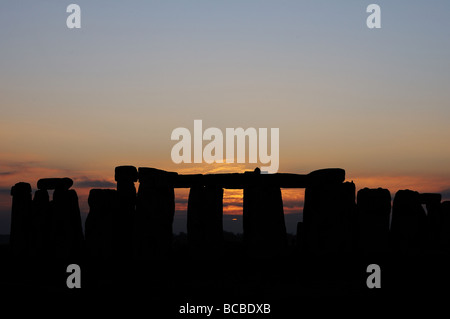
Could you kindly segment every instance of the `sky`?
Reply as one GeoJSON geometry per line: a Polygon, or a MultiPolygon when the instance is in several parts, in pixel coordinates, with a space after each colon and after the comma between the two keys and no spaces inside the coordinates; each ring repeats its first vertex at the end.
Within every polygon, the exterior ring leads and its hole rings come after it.
{"type": "MultiPolygon", "coordinates": [[[[239,172],[253,169],[259,164],[173,163],[171,132],[178,127],[193,129],[194,120],[202,119],[204,128],[279,128],[279,172],[306,173],[325,167],[345,168],[347,180],[355,182],[357,189],[368,187],[386,187],[394,195],[397,190],[407,188],[423,192],[441,192],[445,200],[450,198],[450,124],[450,40],[450,1],[359,1],[216,0],[162,1],[23,1],[1,0],[0,8],[0,234],[9,233],[11,198],[9,194],[11,186],[20,181],[30,182],[35,190],[38,178],[67,176],[74,179],[84,220],[88,212],[87,195],[90,188],[115,188],[114,167],[121,165],[147,166],[183,173],[239,172]],[[70,29],[66,27],[67,5],[77,3],[81,9],[81,29],[70,29]],[[381,29],[368,29],[366,6],[376,2],[381,8],[381,29]]],[[[242,191],[226,190],[224,197],[224,229],[239,232],[242,228],[242,191]]],[[[287,227],[292,234],[301,216],[304,190],[283,190],[287,227]]],[[[188,189],[176,190],[177,206],[174,231],[185,230],[185,212],[188,189]]]]}

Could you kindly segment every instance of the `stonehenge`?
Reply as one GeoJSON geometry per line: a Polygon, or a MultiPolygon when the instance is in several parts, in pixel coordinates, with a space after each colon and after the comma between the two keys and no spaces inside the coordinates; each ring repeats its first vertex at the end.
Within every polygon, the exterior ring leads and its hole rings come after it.
{"type": "Polygon", "coordinates": [[[223,248],[223,199],[224,189],[243,189],[243,243],[246,250],[251,256],[272,256],[283,251],[288,245],[281,188],[305,188],[303,219],[297,226],[297,246],[301,252],[317,254],[356,253],[367,254],[392,252],[414,254],[430,251],[450,251],[450,202],[443,201],[441,194],[421,193],[410,190],[399,190],[392,199],[389,190],[381,188],[375,189],[363,188],[356,193],[355,183],[345,181],[345,170],[337,168],[321,169],[304,175],[283,173],[263,174],[258,168],[250,172],[225,174],[181,174],[148,167],[118,166],[115,170],[116,189],[91,189],[88,197],[89,211],[83,232],[77,192],[72,189],[73,180],[68,177],[39,179],[33,198],[31,184],[20,182],[11,187],[12,207],[10,245],[13,256],[32,257],[40,256],[60,258],[70,258],[85,255],[91,258],[132,258],[143,260],[167,257],[171,255],[173,234],[172,228],[175,212],[175,188],[190,188],[187,206],[187,242],[192,255],[220,256],[223,248]],[[51,199],[49,192],[54,192],[51,199]]]}

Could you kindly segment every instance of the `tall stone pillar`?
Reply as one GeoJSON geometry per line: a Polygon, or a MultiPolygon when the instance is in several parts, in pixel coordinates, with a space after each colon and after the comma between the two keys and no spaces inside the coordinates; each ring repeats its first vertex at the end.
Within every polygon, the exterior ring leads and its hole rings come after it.
{"type": "MultiPolygon", "coordinates": [[[[261,256],[278,254],[285,248],[287,243],[282,196],[280,188],[268,185],[261,184],[256,176],[254,184],[244,188],[243,213],[244,242],[249,249],[254,253],[261,256]]],[[[261,171],[255,170],[254,174],[259,175],[261,171]]]]}
{"type": "Polygon", "coordinates": [[[426,233],[427,225],[426,213],[421,205],[421,201],[419,193],[411,190],[399,190],[396,194],[393,203],[391,230],[392,238],[392,248],[399,253],[412,254],[424,252],[426,241],[426,233]]]}
{"type": "Polygon", "coordinates": [[[25,257],[29,255],[30,235],[30,218],[32,210],[32,198],[31,191],[32,193],[31,184],[21,182],[14,185],[11,189],[12,203],[10,238],[10,245],[13,256],[18,257],[25,257]]]}
{"type": "Polygon", "coordinates": [[[357,198],[357,209],[359,229],[358,234],[358,251],[364,254],[387,252],[389,248],[389,229],[391,205],[391,196],[389,190],[381,188],[375,189],[364,188],[358,191],[357,198]]]}
{"type": "Polygon", "coordinates": [[[117,182],[117,191],[118,209],[113,212],[118,214],[113,217],[114,243],[116,255],[121,257],[128,258],[132,258],[133,227],[134,223],[134,218],[136,207],[136,189],[134,184],[138,179],[137,169],[133,166],[120,166],[115,168],[115,179],[117,182]]]}
{"type": "Polygon", "coordinates": [[[441,203],[441,218],[440,237],[440,241],[442,249],[447,253],[450,253],[450,201],[445,201],[441,203]]]}
{"type": "Polygon", "coordinates": [[[162,257],[164,258],[168,256],[171,250],[173,234],[172,228],[175,210],[175,197],[172,178],[178,174],[150,168],[139,168],[139,178],[140,184],[137,198],[136,215],[134,230],[134,256],[139,259],[149,259],[162,257]]]}
{"type": "Polygon", "coordinates": [[[303,219],[305,235],[305,250],[318,254],[343,253],[353,251],[356,223],[355,185],[351,182],[342,183],[345,176],[345,171],[338,169],[326,169],[324,170],[316,171],[309,174],[310,179],[307,187],[305,191],[305,199],[303,215],[303,219]]]}
{"type": "Polygon", "coordinates": [[[51,218],[49,192],[45,189],[40,189],[35,192],[33,200],[32,219],[32,225],[33,229],[32,232],[33,236],[32,249],[32,255],[39,257],[48,257],[50,253],[49,248],[51,240],[50,236],[51,232],[51,218]]]}
{"type": "Polygon", "coordinates": [[[92,189],[89,194],[88,202],[90,210],[85,223],[85,233],[87,252],[90,257],[98,259],[108,259],[116,256],[114,237],[120,238],[121,234],[121,229],[114,229],[114,225],[119,225],[121,221],[114,221],[114,218],[118,216],[117,211],[118,202],[117,197],[117,191],[109,189],[92,189]]]}
{"type": "Polygon", "coordinates": [[[219,187],[209,186],[195,186],[190,189],[188,204],[187,219],[187,229],[188,243],[191,251],[205,256],[218,256],[222,252],[223,240],[223,189],[219,187]]]}
{"type": "Polygon", "coordinates": [[[435,193],[424,193],[420,195],[421,204],[425,205],[426,209],[427,217],[427,250],[434,251],[438,251],[441,249],[440,240],[440,232],[442,220],[441,211],[441,201],[442,197],[441,194],[435,193]]]}

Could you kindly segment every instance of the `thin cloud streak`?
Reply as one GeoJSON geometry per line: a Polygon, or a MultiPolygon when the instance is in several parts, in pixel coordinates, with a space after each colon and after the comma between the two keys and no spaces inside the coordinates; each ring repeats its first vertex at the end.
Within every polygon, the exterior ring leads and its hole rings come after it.
{"type": "Polygon", "coordinates": [[[116,187],[116,183],[114,182],[102,179],[93,179],[84,178],[80,179],[75,179],[74,182],[74,188],[114,188],[116,187]]]}

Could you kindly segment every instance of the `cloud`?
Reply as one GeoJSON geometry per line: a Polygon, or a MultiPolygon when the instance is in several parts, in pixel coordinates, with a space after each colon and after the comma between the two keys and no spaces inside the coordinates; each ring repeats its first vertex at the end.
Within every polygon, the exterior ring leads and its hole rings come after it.
{"type": "Polygon", "coordinates": [[[74,187],[77,188],[115,188],[117,184],[110,181],[102,179],[95,179],[83,178],[79,180],[74,180],[74,187]]]}
{"type": "Polygon", "coordinates": [[[283,206],[285,209],[288,208],[296,208],[303,207],[304,205],[304,201],[302,200],[292,199],[294,200],[287,199],[283,199],[283,206]]]}
{"type": "Polygon", "coordinates": [[[223,205],[224,209],[226,207],[238,207],[242,208],[243,207],[243,203],[241,202],[224,202],[223,205]]]}
{"type": "Polygon", "coordinates": [[[210,164],[205,164],[196,164],[190,167],[184,167],[182,168],[178,167],[176,171],[180,174],[212,174],[231,173],[235,173],[249,171],[249,170],[253,171],[254,167],[253,168],[254,164],[252,164],[252,168],[248,168],[246,164],[232,163],[215,163],[214,165],[210,164]]]}
{"type": "Polygon", "coordinates": [[[11,192],[11,188],[9,188],[1,187],[0,190],[0,195],[5,195],[5,194],[9,196],[11,192]]]}
{"type": "Polygon", "coordinates": [[[36,161],[16,161],[6,160],[4,159],[2,166],[14,170],[10,173],[16,173],[16,172],[21,170],[26,169],[33,167],[39,167],[41,163],[42,162],[36,161]]]}
{"type": "MultiPolygon", "coordinates": [[[[3,160],[0,169],[0,188],[9,188],[18,182],[26,182],[30,183],[32,187],[36,187],[36,183],[40,178],[51,177],[69,177],[73,175],[73,171],[68,169],[50,168],[43,166],[42,163],[35,161],[25,161],[11,162],[7,160],[3,160]]],[[[3,155],[0,155],[0,160],[2,160],[3,155]]]]}
{"type": "Polygon", "coordinates": [[[5,172],[0,172],[0,176],[7,176],[14,175],[15,173],[15,171],[7,171],[5,172]]]}
{"type": "Polygon", "coordinates": [[[10,230],[10,218],[11,212],[10,207],[0,207],[0,235],[3,234],[9,234],[10,230]]]}
{"type": "Polygon", "coordinates": [[[175,197],[175,200],[176,204],[186,204],[187,206],[188,202],[188,198],[180,197],[175,197]]]}

